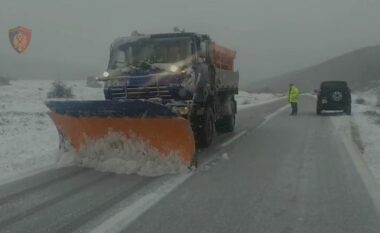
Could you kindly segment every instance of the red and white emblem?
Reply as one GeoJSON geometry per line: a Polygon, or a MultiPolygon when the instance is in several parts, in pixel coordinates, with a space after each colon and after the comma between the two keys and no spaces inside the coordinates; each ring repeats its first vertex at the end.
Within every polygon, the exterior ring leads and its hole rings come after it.
{"type": "Polygon", "coordinates": [[[29,29],[25,27],[20,26],[9,30],[9,36],[10,42],[13,48],[20,54],[24,53],[27,49],[28,48],[31,41],[32,32],[31,29],[29,29]]]}

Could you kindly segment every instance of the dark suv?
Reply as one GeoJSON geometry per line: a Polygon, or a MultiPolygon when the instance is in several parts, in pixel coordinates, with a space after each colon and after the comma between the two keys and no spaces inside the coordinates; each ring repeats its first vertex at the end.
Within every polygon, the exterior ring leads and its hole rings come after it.
{"type": "Polygon", "coordinates": [[[343,110],[347,115],[351,115],[351,93],[346,81],[327,81],[321,83],[320,88],[318,92],[318,97],[316,111],[318,115],[324,110],[343,110]]]}

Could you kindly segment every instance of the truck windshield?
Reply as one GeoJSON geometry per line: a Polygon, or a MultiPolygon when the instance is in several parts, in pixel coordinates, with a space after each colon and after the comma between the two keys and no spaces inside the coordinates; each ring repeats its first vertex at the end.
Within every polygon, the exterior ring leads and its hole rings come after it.
{"type": "Polygon", "coordinates": [[[188,38],[156,38],[154,39],[141,39],[137,41],[130,43],[123,44],[115,49],[111,54],[110,65],[110,69],[122,68],[128,66],[132,65],[136,65],[142,62],[147,62],[151,64],[156,63],[173,63],[181,61],[187,59],[191,54],[191,40],[188,38]]]}

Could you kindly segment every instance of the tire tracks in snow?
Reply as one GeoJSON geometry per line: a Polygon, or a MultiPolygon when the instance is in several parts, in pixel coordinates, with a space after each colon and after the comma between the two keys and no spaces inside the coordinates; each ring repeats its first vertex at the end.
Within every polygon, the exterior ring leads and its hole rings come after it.
{"type": "Polygon", "coordinates": [[[54,198],[37,205],[22,212],[18,214],[5,219],[1,221],[0,222],[0,231],[1,231],[7,227],[32,215],[41,210],[61,201],[79,193],[96,184],[111,178],[116,175],[112,174],[104,174],[92,180],[90,179],[84,184],[74,188],[70,189],[69,189],[65,192],[61,193],[57,196],[54,198]]]}
{"type": "Polygon", "coordinates": [[[41,190],[53,184],[57,184],[57,183],[65,180],[70,179],[85,172],[89,172],[89,169],[79,169],[79,170],[72,172],[66,173],[56,176],[54,176],[50,179],[48,179],[44,181],[39,184],[35,185],[19,191],[14,192],[10,194],[0,198],[0,206],[6,203],[22,197],[26,196],[31,193],[41,190]]]}
{"type": "Polygon", "coordinates": [[[100,215],[105,211],[113,207],[138,190],[152,182],[152,179],[145,179],[141,182],[137,183],[132,186],[126,185],[121,191],[116,193],[113,197],[105,201],[96,207],[82,214],[77,218],[73,221],[61,227],[53,232],[58,233],[68,233],[73,232],[81,227],[85,224],[91,221],[100,215]]]}
{"type": "MultiPolygon", "coordinates": [[[[128,205],[123,207],[124,208],[93,228],[90,232],[93,233],[106,233],[126,231],[129,225],[164,198],[179,186],[184,183],[193,176],[197,172],[191,172],[172,177],[161,183],[163,183],[136,199],[128,205]]],[[[199,151],[197,156],[204,155],[208,155],[199,162],[198,170],[219,159],[221,154],[236,141],[245,135],[249,131],[260,127],[285,110],[288,106],[281,105],[281,107],[275,109],[268,114],[264,116],[264,119],[254,126],[241,128],[239,132],[228,134],[228,137],[223,137],[218,140],[216,144],[214,144],[212,148],[208,148],[204,150],[199,151]]]]}

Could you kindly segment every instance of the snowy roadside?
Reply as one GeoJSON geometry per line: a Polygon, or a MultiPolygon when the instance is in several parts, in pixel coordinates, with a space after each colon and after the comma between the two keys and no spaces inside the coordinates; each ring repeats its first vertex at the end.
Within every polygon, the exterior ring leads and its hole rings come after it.
{"type": "MultiPolygon", "coordinates": [[[[35,81],[20,80],[12,82],[12,85],[6,86],[0,86],[0,176],[0,180],[6,180],[56,163],[59,156],[58,148],[58,136],[54,125],[46,113],[48,110],[44,103],[47,93],[50,89],[52,81],[33,80],[35,81]]],[[[96,99],[103,98],[101,89],[91,88],[85,87],[85,81],[67,81],[68,86],[72,86],[75,97],[75,99],[96,99]]]]}
{"type": "Polygon", "coordinates": [[[250,93],[243,91],[239,91],[239,94],[235,97],[237,104],[238,111],[239,110],[241,110],[269,103],[275,101],[276,101],[282,98],[287,98],[283,94],[279,94],[263,93],[262,94],[250,93]]]}
{"type": "MultiPolygon", "coordinates": [[[[52,81],[34,80],[32,81],[22,80],[12,82],[12,85],[6,86],[0,86],[0,180],[0,184],[9,179],[14,179],[34,171],[50,166],[58,165],[62,155],[58,150],[58,136],[54,125],[47,114],[48,109],[44,104],[47,93],[51,87],[52,81]]],[[[241,91],[236,97],[239,110],[278,100],[280,96],[269,94],[252,94],[241,91]]],[[[80,81],[70,81],[64,82],[69,86],[73,87],[74,99],[81,100],[95,100],[104,98],[102,89],[86,87],[84,79],[80,81]]],[[[136,166],[128,166],[134,168],[131,170],[136,170],[136,166]]],[[[101,164],[90,166],[93,167],[101,166],[101,164]]],[[[116,172],[120,172],[120,168],[118,168],[116,172]]],[[[124,173],[132,172],[129,170],[124,173]]],[[[169,169],[169,173],[173,172],[169,169]]]]}
{"type": "Polygon", "coordinates": [[[380,186],[380,183],[380,115],[380,107],[379,103],[380,98],[379,91],[380,89],[374,89],[364,93],[358,93],[353,96],[352,112],[353,114],[352,118],[354,131],[355,129],[360,136],[358,143],[361,151],[362,151],[364,160],[366,161],[371,171],[380,186]]]}

